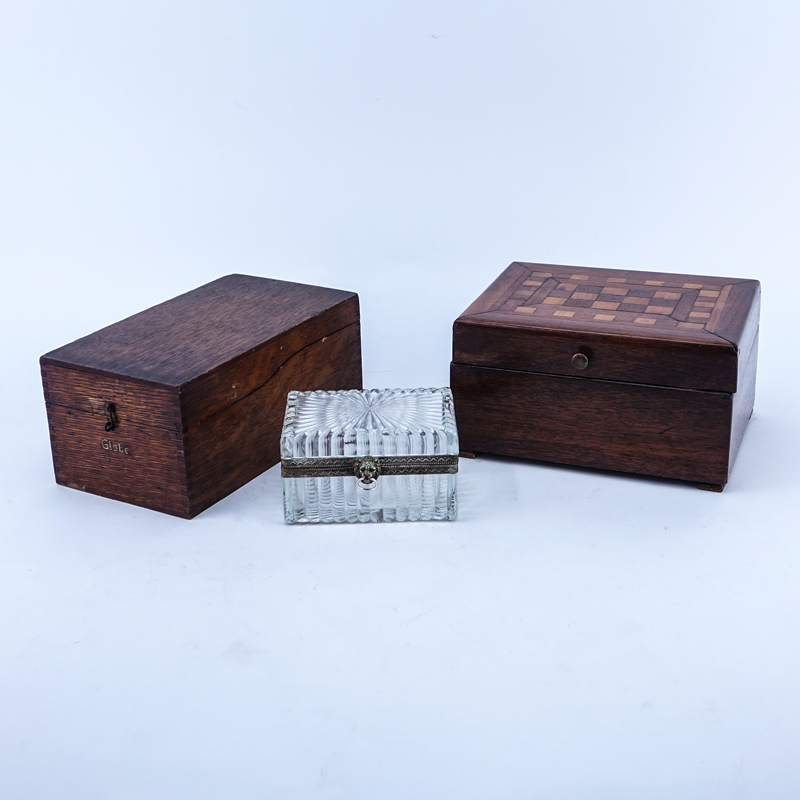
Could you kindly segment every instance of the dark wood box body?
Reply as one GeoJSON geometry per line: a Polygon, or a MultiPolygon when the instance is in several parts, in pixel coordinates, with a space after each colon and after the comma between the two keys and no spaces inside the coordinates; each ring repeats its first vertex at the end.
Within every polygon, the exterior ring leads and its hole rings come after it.
{"type": "Polygon", "coordinates": [[[279,462],[280,435],[288,390],[362,389],[360,326],[358,295],[349,292],[242,275],[229,275],[48,353],[40,358],[56,479],[59,484],[190,519],[279,462]],[[109,403],[113,404],[114,428],[107,431],[109,403]]]}
{"type": "Polygon", "coordinates": [[[455,321],[451,376],[461,448],[466,450],[685,480],[720,492],[727,482],[754,402],[760,302],[759,281],[523,263],[515,262],[455,321]]]}

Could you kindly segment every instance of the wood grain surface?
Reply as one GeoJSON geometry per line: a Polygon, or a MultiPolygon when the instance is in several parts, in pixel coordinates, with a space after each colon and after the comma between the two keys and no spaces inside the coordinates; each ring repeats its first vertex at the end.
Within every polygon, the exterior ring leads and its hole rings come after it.
{"type": "Polygon", "coordinates": [[[115,431],[105,432],[103,418],[91,413],[48,403],[47,408],[56,481],[61,485],[182,517],[190,517],[190,511],[183,457],[182,436],[180,432],[126,420],[115,431]]]}
{"type": "Polygon", "coordinates": [[[56,479],[61,484],[190,519],[279,461],[279,438],[288,390],[362,389],[360,330],[358,296],[353,293],[233,274],[42,356],[41,364],[56,479]],[[114,430],[106,431],[106,403],[114,404],[114,430]]]}
{"type": "Polygon", "coordinates": [[[727,483],[733,401],[731,394],[660,387],[468,366],[451,364],[451,387],[454,394],[460,446],[463,450],[504,455],[721,485],[727,483]]]}
{"type": "Polygon", "coordinates": [[[738,370],[737,349],[727,342],[715,342],[703,347],[678,341],[663,341],[589,331],[563,331],[523,329],[462,318],[456,321],[453,331],[453,362],[458,363],[544,373],[590,379],[594,378],[705,390],[736,391],[738,370]],[[588,356],[588,367],[579,371],[571,361],[576,352],[588,356]]]}
{"type": "Polygon", "coordinates": [[[270,381],[251,394],[187,431],[184,437],[185,458],[191,515],[195,515],[262,473],[280,461],[280,439],[288,392],[292,390],[300,391],[358,389],[363,388],[360,352],[360,324],[354,324],[301,350],[284,363],[270,381]]]}
{"type": "Polygon", "coordinates": [[[178,393],[175,387],[159,386],[100,375],[46,363],[41,365],[43,385],[48,404],[61,406],[97,416],[97,425],[102,427],[107,420],[105,408],[107,402],[114,402],[118,424],[124,430],[129,423],[178,431],[182,429],[181,412],[178,393]]]}
{"type": "Polygon", "coordinates": [[[688,480],[720,491],[726,484],[754,404],[761,286],[754,280],[513,262],[454,323],[451,380],[462,449],[688,480]]]}
{"type": "Polygon", "coordinates": [[[358,321],[358,296],[351,292],[244,275],[234,274],[224,277],[146,310],[48,353],[42,357],[41,362],[78,367],[86,371],[176,387],[186,384],[249,352],[267,347],[295,326],[307,324],[319,314],[328,315],[333,308],[345,304],[331,320],[332,326],[324,335],[358,321]]]}

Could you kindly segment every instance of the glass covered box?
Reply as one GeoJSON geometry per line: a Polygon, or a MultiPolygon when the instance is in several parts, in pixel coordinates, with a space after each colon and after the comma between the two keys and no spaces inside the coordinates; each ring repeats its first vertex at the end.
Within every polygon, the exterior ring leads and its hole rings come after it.
{"type": "Polygon", "coordinates": [[[459,447],[450,388],[289,392],[281,442],[281,456],[285,517],[289,523],[454,520],[457,512],[456,485],[459,447]]]}

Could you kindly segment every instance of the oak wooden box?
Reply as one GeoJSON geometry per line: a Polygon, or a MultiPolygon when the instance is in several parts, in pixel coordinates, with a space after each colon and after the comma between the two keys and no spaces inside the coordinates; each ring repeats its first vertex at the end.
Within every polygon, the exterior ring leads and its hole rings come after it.
{"type": "Polygon", "coordinates": [[[761,285],[759,281],[514,262],[455,322],[451,383],[462,450],[498,454],[691,481],[703,488],[723,491],[754,404],[761,285]]]}
{"type": "Polygon", "coordinates": [[[59,484],[190,519],[280,461],[279,442],[287,394],[291,390],[333,390],[362,388],[360,329],[358,295],[349,292],[242,275],[229,275],[48,353],[40,358],[56,478],[59,484]]]}

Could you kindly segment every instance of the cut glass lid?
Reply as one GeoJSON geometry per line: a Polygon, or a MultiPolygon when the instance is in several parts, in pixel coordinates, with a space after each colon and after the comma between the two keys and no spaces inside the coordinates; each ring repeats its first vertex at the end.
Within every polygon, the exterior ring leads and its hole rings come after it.
{"type": "Polygon", "coordinates": [[[299,458],[372,455],[381,456],[404,455],[458,455],[458,443],[451,391],[447,388],[429,389],[402,389],[290,392],[281,440],[281,458],[299,458]]]}

